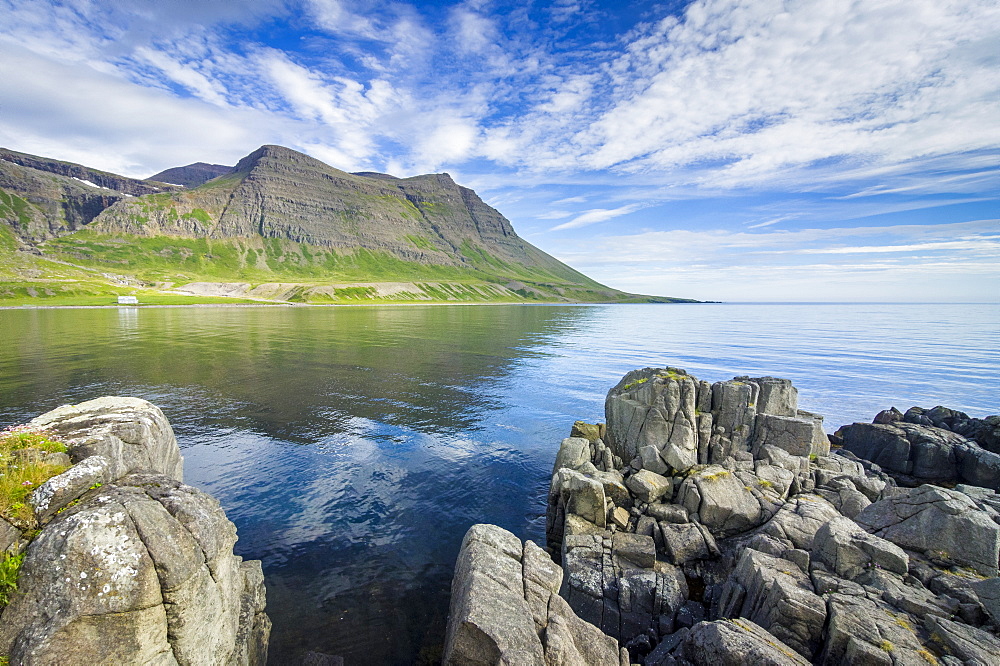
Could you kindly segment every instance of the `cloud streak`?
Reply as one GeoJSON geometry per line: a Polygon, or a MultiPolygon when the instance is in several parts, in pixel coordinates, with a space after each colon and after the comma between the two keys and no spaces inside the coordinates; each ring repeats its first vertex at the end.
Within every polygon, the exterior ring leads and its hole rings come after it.
{"type": "Polygon", "coordinates": [[[589,210],[570,221],[553,227],[551,231],[559,231],[587,226],[603,222],[632,213],[642,208],[642,204],[631,204],[613,209],[593,209],[589,210]]]}

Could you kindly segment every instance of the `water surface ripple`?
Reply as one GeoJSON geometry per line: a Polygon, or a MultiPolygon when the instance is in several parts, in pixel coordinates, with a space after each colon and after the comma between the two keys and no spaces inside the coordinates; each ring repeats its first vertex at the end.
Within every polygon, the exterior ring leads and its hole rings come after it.
{"type": "Polygon", "coordinates": [[[343,655],[349,664],[433,663],[443,638],[452,566],[463,534],[472,522],[495,522],[521,536],[543,542],[545,497],[555,449],[574,419],[603,420],[603,395],[626,372],[634,367],[674,365],[712,382],[739,374],[788,376],[800,390],[800,407],[825,414],[829,430],[889,407],[948,405],[979,416],[1000,411],[1000,307],[993,305],[734,305],[279,308],[0,310],[0,425],[21,422],[58,405],[110,394],[141,396],[160,406],[173,424],[185,457],[185,481],[216,495],[239,530],[238,554],[263,560],[272,621],[272,663],[293,663],[308,649],[343,655]]]}

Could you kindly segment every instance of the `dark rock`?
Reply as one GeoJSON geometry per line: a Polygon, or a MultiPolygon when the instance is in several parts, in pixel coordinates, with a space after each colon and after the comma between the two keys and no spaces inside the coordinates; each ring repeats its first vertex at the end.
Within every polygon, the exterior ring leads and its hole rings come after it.
{"type": "Polygon", "coordinates": [[[892,408],[879,412],[874,418],[873,423],[878,424],[891,424],[903,420],[903,414],[893,406],[892,408]]]}
{"type": "Polygon", "coordinates": [[[1000,639],[980,629],[948,620],[937,616],[930,615],[925,618],[925,625],[935,641],[947,648],[949,652],[960,659],[966,664],[995,664],[1000,656],[1000,639]]]}

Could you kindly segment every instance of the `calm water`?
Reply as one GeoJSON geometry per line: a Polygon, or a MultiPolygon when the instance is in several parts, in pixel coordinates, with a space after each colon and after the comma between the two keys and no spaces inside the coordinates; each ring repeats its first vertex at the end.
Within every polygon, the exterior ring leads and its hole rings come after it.
{"type": "Polygon", "coordinates": [[[443,639],[452,566],[464,531],[474,522],[494,522],[524,537],[543,541],[545,496],[555,449],[574,419],[603,420],[603,395],[628,369],[671,364],[712,382],[741,374],[787,376],[800,388],[800,407],[826,414],[828,430],[856,420],[869,420],[880,408],[946,405],[980,416],[1000,411],[1000,307],[993,305],[742,305],[270,308],[0,310],[0,426],[24,421],[55,406],[110,394],[142,396],[161,407],[174,426],[185,457],[186,481],[216,495],[239,530],[238,554],[263,560],[272,621],[272,664],[291,663],[308,648],[345,656],[348,664],[408,664],[433,659],[443,639]]]}

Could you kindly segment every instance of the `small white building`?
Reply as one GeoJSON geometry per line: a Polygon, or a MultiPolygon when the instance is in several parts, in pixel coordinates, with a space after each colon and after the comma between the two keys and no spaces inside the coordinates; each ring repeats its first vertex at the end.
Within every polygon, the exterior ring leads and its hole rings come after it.
{"type": "Polygon", "coordinates": [[[118,296],[118,305],[138,305],[138,300],[136,296],[118,296]]]}

